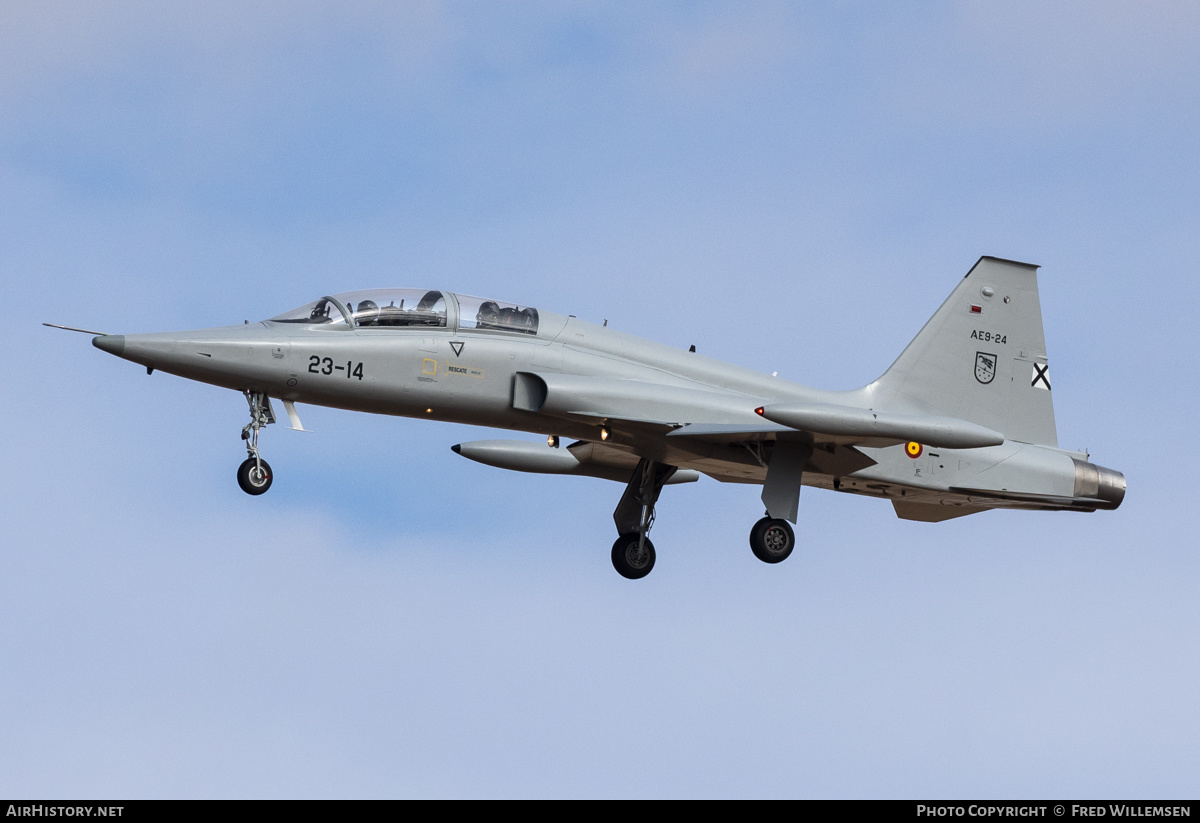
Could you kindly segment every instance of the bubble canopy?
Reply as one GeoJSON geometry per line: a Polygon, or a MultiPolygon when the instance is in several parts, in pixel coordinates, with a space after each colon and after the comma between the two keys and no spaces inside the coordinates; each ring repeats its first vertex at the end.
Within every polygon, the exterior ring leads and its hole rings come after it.
{"type": "Polygon", "coordinates": [[[531,307],[522,307],[511,304],[462,295],[457,295],[457,300],[459,307],[459,329],[469,329],[492,330],[533,335],[537,333],[539,322],[538,311],[531,307]]]}
{"type": "Polygon", "coordinates": [[[293,310],[272,318],[267,322],[349,328],[446,328],[455,322],[459,329],[488,330],[533,335],[537,334],[539,319],[537,309],[480,298],[419,289],[377,289],[351,292],[324,297],[293,310]]]}

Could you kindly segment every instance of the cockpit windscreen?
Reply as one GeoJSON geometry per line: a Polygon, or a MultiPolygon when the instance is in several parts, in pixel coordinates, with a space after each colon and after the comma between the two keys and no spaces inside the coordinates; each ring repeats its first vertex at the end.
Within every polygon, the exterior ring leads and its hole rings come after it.
{"type": "Polygon", "coordinates": [[[324,297],[318,300],[278,316],[270,318],[270,322],[284,323],[333,325],[340,324],[345,325],[346,319],[343,313],[330,298],[324,297]]]}

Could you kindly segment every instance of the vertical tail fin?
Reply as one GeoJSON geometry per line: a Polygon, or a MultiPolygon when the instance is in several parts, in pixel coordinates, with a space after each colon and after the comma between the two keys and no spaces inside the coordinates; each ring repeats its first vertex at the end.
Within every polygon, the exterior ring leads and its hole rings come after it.
{"type": "Polygon", "coordinates": [[[1016,441],[1058,446],[1037,281],[1037,266],[985,256],[980,259],[889,369],[863,391],[879,406],[956,417],[991,428],[1016,441]]]}

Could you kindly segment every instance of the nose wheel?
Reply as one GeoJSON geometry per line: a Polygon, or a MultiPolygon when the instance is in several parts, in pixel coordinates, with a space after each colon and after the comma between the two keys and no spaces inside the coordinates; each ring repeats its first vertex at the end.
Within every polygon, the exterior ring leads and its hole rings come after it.
{"type": "Polygon", "coordinates": [[[753,527],[750,534],[750,547],[757,558],[766,563],[773,564],[781,562],[791,554],[795,546],[795,535],[790,525],[786,520],[763,517],[753,527]]]}
{"type": "Polygon", "coordinates": [[[261,495],[270,488],[273,477],[271,468],[268,463],[260,458],[251,457],[245,460],[239,467],[237,473],[237,480],[241,489],[249,495],[261,495]]]}
{"type": "Polygon", "coordinates": [[[241,436],[246,445],[248,457],[239,467],[237,473],[237,480],[241,489],[248,494],[257,496],[266,492],[272,484],[273,473],[268,463],[260,457],[258,446],[259,429],[275,421],[269,398],[261,392],[243,391],[249,405],[251,421],[242,429],[241,436]]]}

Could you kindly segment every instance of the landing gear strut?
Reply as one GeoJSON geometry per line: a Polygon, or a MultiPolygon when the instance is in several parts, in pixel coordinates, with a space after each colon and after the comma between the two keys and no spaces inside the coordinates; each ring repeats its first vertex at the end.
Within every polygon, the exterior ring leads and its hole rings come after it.
{"type": "Polygon", "coordinates": [[[676,471],[676,467],[659,463],[643,458],[638,464],[614,513],[614,521],[620,534],[612,549],[611,560],[617,572],[628,579],[639,579],[649,574],[655,564],[655,549],[647,535],[653,524],[655,516],[655,505],[664,484],[676,471]]]}
{"type": "Polygon", "coordinates": [[[771,518],[767,516],[759,520],[751,530],[749,540],[751,549],[757,558],[766,563],[774,564],[784,561],[791,553],[795,546],[795,536],[790,524],[785,520],[771,518]]]}
{"type": "Polygon", "coordinates": [[[244,391],[250,410],[251,421],[242,429],[241,438],[246,444],[248,457],[239,467],[237,473],[238,484],[245,493],[252,495],[261,495],[271,487],[273,474],[269,464],[261,458],[258,448],[258,437],[260,428],[275,421],[268,396],[260,392],[244,391]]]}

